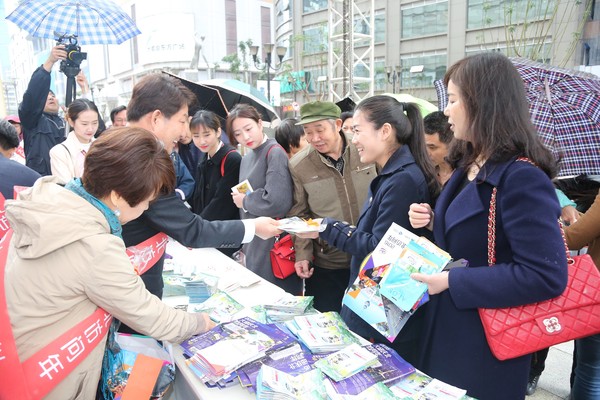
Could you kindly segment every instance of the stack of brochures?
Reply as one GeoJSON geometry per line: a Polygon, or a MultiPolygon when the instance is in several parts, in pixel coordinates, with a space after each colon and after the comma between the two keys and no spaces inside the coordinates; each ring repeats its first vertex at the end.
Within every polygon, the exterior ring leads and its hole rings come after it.
{"type": "Polygon", "coordinates": [[[321,314],[314,314],[294,317],[294,319],[285,323],[286,327],[295,335],[300,339],[300,341],[314,353],[326,353],[340,350],[353,343],[360,343],[360,338],[349,330],[337,312],[329,312],[321,314]]]}
{"type": "Polygon", "coordinates": [[[214,276],[203,274],[199,274],[192,280],[185,282],[185,293],[189,298],[189,304],[197,304],[202,303],[208,299],[212,294],[216,292],[219,278],[214,276]]]}
{"type": "Polygon", "coordinates": [[[363,347],[377,356],[377,363],[347,378],[336,382],[332,380],[331,385],[337,394],[352,395],[358,395],[377,383],[381,383],[390,386],[400,381],[414,372],[415,368],[398,355],[396,351],[383,344],[374,344],[363,347]]]}
{"type": "Polygon", "coordinates": [[[285,296],[270,304],[265,304],[264,309],[266,313],[266,317],[269,322],[276,323],[290,320],[297,316],[306,314],[308,310],[312,308],[313,300],[313,296],[285,296]]]}
{"type": "Polygon", "coordinates": [[[262,365],[267,365],[278,370],[294,376],[307,372],[314,369],[313,365],[318,360],[326,356],[326,354],[314,354],[301,346],[297,343],[281,349],[268,352],[267,356],[247,364],[238,369],[237,372],[241,385],[252,391],[256,391],[256,380],[259,372],[262,365]]]}
{"type": "Polygon", "coordinates": [[[369,367],[377,364],[377,355],[371,352],[367,349],[355,343],[353,343],[338,351],[333,353],[313,364],[334,381],[338,382],[354,375],[359,372],[364,370],[369,367]]]}
{"type": "Polygon", "coordinates": [[[239,303],[225,292],[217,291],[206,300],[200,304],[192,303],[188,304],[188,312],[203,312],[208,313],[211,319],[212,320],[217,323],[229,322],[238,317],[236,317],[245,307],[239,303]]]}
{"type": "Polygon", "coordinates": [[[466,390],[461,389],[432,378],[417,370],[413,373],[390,388],[396,397],[402,399],[433,399],[456,400],[463,400],[472,399],[466,395],[466,390]]]}
{"type": "Polygon", "coordinates": [[[439,272],[446,266],[451,259],[450,255],[436,246],[425,238],[419,237],[397,224],[393,223],[385,234],[372,253],[363,261],[358,276],[344,296],[343,303],[391,342],[394,340],[409,318],[419,306],[428,300],[426,284],[413,280],[409,275],[416,272],[427,274],[439,272]]]}
{"type": "Polygon", "coordinates": [[[221,380],[222,385],[229,380],[238,368],[248,363],[265,356],[267,351],[283,348],[296,342],[295,338],[273,325],[262,324],[250,318],[246,317],[231,322],[219,325],[209,331],[182,342],[181,346],[185,355],[189,357],[189,364],[203,382],[215,385],[221,380]]]}
{"type": "Polygon", "coordinates": [[[288,399],[292,400],[303,399],[307,399],[323,400],[327,399],[324,385],[323,376],[320,370],[316,369],[294,376],[285,373],[267,365],[263,365],[257,377],[257,399],[265,400],[276,399],[288,399]]]}
{"type": "Polygon", "coordinates": [[[163,292],[164,296],[182,296],[186,295],[185,285],[193,279],[190,277],[185,277],[179,273],[175,273],[172,271],[163,271],[163,279],[164,287],[163,292]]]}
{"type": "MultiPolygon", "coordinates": [[[[327,395],[329,400],[398,400],[399,398],[395,396],[393,392],[383,383],[379,382],[369,387],[363,391],[355,395],[347,394],[341,394],[336,392],[331,381],[327,380],[324,382],[327,395]]],[[[413,400],[412,398],[408,398],[408,400],[413,400]]]]}

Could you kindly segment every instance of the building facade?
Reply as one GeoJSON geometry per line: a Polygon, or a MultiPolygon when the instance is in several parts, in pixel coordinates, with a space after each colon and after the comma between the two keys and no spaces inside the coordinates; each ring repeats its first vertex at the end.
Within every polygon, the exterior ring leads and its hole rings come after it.
{"type": "MultiPolygon", "coordinates": [[[[292,44],[288,61],[297,75],[301,72],[308,90],[307,97],[325,97],[336,99],[340,97],[340,85],[323,84],[334,80],[343,70],[332,68],[327,56],[341,45],[334,40],[336,26],[332,26],[331,11],[355,8],[349,28],[355,36],[349,44],[347,40],[341,44],[353,47],[344,54],[353,54],[354,58],[348,56],[348,65],[355,77],[371,76],[371,84],[353,83],[359,98],[366,94],[389,92],[403,92],[437,102],[433,81],[442,78],[448,66],[466,56],[484,51],[499,51],[511,56],[521,56],[569,68],[583,69],[600,74],[600,7],[597,1],[519,0],[492,1],[484,0],[276,0],[274,5],[276,38],[279,42],[292,44]],[[367,51],[367,44],[355,38],[361,34],[372,36],[374,67],[357,60],[356,55],[367,51]],[[582,36],[573,36],[580,31],[582,36]]],[[[298,95],[289,86],[290,94],[286,97],[292,98],[298,95]]],[[[294,75],[289,81],[298,81],[294,75]]]]}
{"type": "MultiPolygon", "coordinates": [[[[442,78],[448,66],[467,55],[483,51],[500,51],[510,56],[519,55],[570,68],[578,68],[600,75],[600,3],[595,0],[507,0],[501,1],[479,0],[175,0],[168,2],[153,0],[116,0],[136,22],[143,33],[119,45],[81,46],[89,58],[81,65],[90,81],[93,99],[106,117],[113,107],[126,103],[137,80],[149,73],[165,70],[194,81],[216,78],[235,78],[254,84],[266,76],[253,66],[248,44],[261,45],[260,58],[264,60],[264,44],[271,43],[287,47],[282,67],[268,78],[279,81],[282,116],[294,115],[300,103],[318,99],[336,100],[348,96],[356,101],[373,94],[388,92],[406,93],[437,102],[433,81],[442,78]],[[222,61],[233,54],[237,54],[237,60],[222,61]]],[[[0,29],[10,39],[0,44],[9,55],[7,62],[2,57],[0,112],[14,113],[34,69],[41,64],[54,44],[53,40],[33,38],[5,19],[0,29]]],[[[57,66],[53,74],[52,88],[62,100],[67,82],[57,66]]],[[[18,5],[18,0],[0,0],[7,14],[18,5]]]]}

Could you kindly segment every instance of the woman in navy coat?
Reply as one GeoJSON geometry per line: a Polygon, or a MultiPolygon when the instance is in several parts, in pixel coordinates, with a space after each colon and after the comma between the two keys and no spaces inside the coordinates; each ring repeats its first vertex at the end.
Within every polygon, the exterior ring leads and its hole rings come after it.
{"type": "Polygon", "coordinates": [[[497,399],[524,399],[530,363],[530,355],[504,361],[496,360],[488,346],[478,311],[479,307],[494,308],[522,305],[552,298],[562,294],[567,282],[567,264],[565,247],[557,220],[561,211],[550,178],[555,171],[556,164],[537,136],[530,120],[524,88],[518,72],[506,57],[498,53],[484,53],[461,60],[448,70],[445,77],[450,101],[445,111],[458,145],[451,154],[457,168],[438,199],[434,214],[427,205],[410,205],[410,220],[414,227],[432,226],[436,244],[450,253],[455,259],[463,258],[469,261],[469,266],[431,275],[413,274],[414,279],[427,283],[431,297],[426,311],[420,361],[415,366],[435,378],[467,390],[467,394],[482,400],[497,399]],[[496,213],[496,261],[493,267],[488,266],[487,248],[489,207],[493,187],[497,188],[496,213]]]}
{"type": "MultiPolygon", "coordinates": [[[[373,250],[393,222],[420,236],[431,236],[431,232],[425,229],[412,229],[408,219],[408,209],[412,202],[432,202],[439,193],[439,186],[434,168],[427,154],[423,133],[422,117],[416,105],[409,103],[401,103],[392,97],[381,94],[362,101],[355,110],[353,124],[354,135],[352,141],[357,147],[362,163],[376,163],[381,173],[370,184],[369,196],[356,226],[327,218],[323,220],[327,227],[319,236],[332,245],[352,255],[349,287],[358,276],[361,262],[373,250]]],[[[414,362],[416,355],[416,341],[419,337],[420,311],[416,312],[409,320],[392,345],[400,355],[410,362],[414,362]]],[[[341,314],[350,329],[364,337],[389,345],[389,341],[344,305],[341,314]]]]}

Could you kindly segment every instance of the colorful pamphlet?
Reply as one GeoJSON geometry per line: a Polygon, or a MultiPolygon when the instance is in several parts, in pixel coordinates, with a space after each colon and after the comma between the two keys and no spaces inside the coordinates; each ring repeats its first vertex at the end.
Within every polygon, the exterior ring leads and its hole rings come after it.
{"type": "Polygon", "coordinates": [[[369,387],[360,393],[355,395],[349,394],[341,394],[336,392],[331,381],[327,380],[323,383],[325,383],[326,392],[329,399],[334,400],[371,400],[375,399],[380,400],[396,400],[398,399],[390,389],[383,383],[379,382],[369,387]]]}
{"type": "Polygon", "coordinates": [[[354,343],[365,344],[369,344],[348,329],[338,313],[334,312],[328,312],[321,314],[315,314],[299,316],[295,317],[292,321],[286,321],[285,324],[290,331],[300,339],[300,341],[314,353],[324,353],[338,351],[350,344],[354,343]]]}
{"type": "Polygon", "coordinates": [[[310,219],[306,220],[302,218],[296,217],[289,217],[291,218],[279,219],[279,228],[289,233],[294,233],[321,232],[325,230],[326,226],[321,224],[317,221],[310,219]]]}
{"type": "Polygon", "coordinates": [[[234,193],[238,193],[247,194],[253,192],[253,188],[247,178],[245,180],[232,187],[231,189],[234,193]]]}
{"type": "Polygon", "coordinates": [[[320,370],[314,369],[299,375],[294,376],[278,370],[267,365],[263,365],[257,377],[257,399],[311,399],[318,400],[327,398],[323,381],[323,376],[320,370]]]}
{"type": "Polygon", "coordinates": [[[236,314],[243,310],[244,306],[242,305],[226,293],[221,291],[218,291],[203,302],[198,304],[189,303],[188,312],[204,312],[208,313],[211,319],[217,323],[228,322],[236,318],[236,314]]]}
{"type": "Polygon", "coordinates": [[[294,337],[273,325],[262,324],[248,317],[245,317],[231,322],[219,325],[209,331],[191,338],[180,344],[184,352],[201,372],[205,381],[217,383],[220,379],[229,377],[238,367],[264,356],[268,350],[272,350],[288,346],[297,341],[294,337]]]}
{"type": "Polygon", "coordinates": [[[352,343],[346,347],[319,360],[315,363],[315,367],[319,368],[325,374],[335,381],[338,382],[351,376],[377,363],[377,355],[372,353],[366,348],[362,347],[356,343],[352,343]]]}
{"type": "Polygon", "coordinates": [[[390,386],[400,381],[415,372],[415,368],[402,358],[396,351],[385,345],[381,344],[373,344],[364,347],[377,356],[377,364],[369,367],[346,379],[335,382],[331,382],[337,394],[357,395],[379,382],[390,386]]]}
{"type": "Polygon", "coordinates": [[[296,314],[303,314],[308,307],[312,306],[314,297],[312,296],[285,296],[280,298],[272,303],[263,305],[266,310],[270,310],[293,313],[296,314]]]}
{"type": "Polygon", "coordinates": [[[450,260],[449,254],[440,249],[424,238],[420,238],[404,228],[396,224],[392,224],[372,253],[366,257],[362,264],[357,278],[346,292],[343,299],[343,303],[391,342],[395,339],[409,318],[419,306],[428,301],[427,286],[410,278],[410,273],[417,272],[429,274],[441,271],[450,260]]]}

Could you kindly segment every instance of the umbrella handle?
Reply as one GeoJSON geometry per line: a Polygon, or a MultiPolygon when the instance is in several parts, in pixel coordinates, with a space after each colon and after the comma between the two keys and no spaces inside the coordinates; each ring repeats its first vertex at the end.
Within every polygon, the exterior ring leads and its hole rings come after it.
{"type": "Polygon", "coordinates": [[[548,103],[552,106],[552,102],[551,93],[548,80],[547,78],[544,78],[544,82],[545,92],[548,103]]]}

